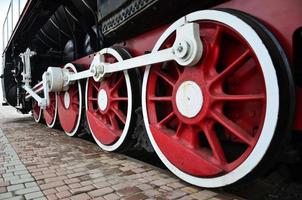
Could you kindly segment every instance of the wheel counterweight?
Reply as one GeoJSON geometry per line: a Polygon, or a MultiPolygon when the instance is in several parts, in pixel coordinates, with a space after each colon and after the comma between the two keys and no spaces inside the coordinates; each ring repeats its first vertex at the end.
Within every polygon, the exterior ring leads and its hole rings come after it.
{"type": "MultiPolygon", "coordinates": [[[[153,51],[157,51],[163,48],[171,47],[175,39],[175,29],[186,21],[199,23],[200,33],[204,48],[203,56],[199,63],[192,67],[183,67],[174,62],[167,62],[147,67],[144,75],[142,101],[144,119],[149,138],[156,152],[167,167],[179,177],[193,184],[204,187],[218,187],[231,184],[248,175],[259,165],[272,146],[279,145],[282,141],[274,139],[276,127],[280,122],[278,116],[282,106],[279,102],[280,94],[285,89],[291,90],[292,80],[284,78],[275,70],[288,67],[286,64],[279,66],[273,61],[275,54],[271,54],[263,43],[262,38],[247,21],[224,11],[208,10],[196,12],[186,16],[186,20],[181,19],[170,26],[158,41],[153,51]],[[279,81],[286,87],[279,88],[279,81]]],[[[275,50],[280,53],[279,46],[269,46],[275,50]]],[[[281,70],[287,72],[288,77],[292,76],[287,69],[281,70]]],[[[286,113],[292,117],[292,108],[286,113]]]]}

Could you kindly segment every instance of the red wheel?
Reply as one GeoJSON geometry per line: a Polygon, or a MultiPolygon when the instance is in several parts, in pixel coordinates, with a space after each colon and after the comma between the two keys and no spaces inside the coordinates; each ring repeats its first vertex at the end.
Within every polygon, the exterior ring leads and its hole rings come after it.
{"type": "Polygon", "coordinates": [[[42,116],[41,118],[42,114],[42,109],[41,109],[39,105],[38,107],[38,102],[34,100],[32,100],[32,114],[35,121],[35,122],[40,123],[42,120],[42,116]]]}
{"type": "MultiPolygon", "coordinates": [[[[86,101],[86,114],[89,127],[94,138],[99,146],[103,149],[109,151],[120,150],[124,146],[123,144],[127,143],[125,140],[129,131],[130,133],[134,126],[131,125],[135,122],[135,116],[132,115],[137,103],[133,102],[133,94],[138,91],[137,84],[132,88],[131,82],[139,80],[132,75],[133,71],[125,71],[123,72],[114,73],[100,82],[96,82],[91,78],[87,80],[85,97],[86,101]]],[[[115,50],[110,48],[100,52],[101,55],[105,55],[107,62],[116,62],[116,60],[121,60],[127,56],[124,51],[115,50]],[[122,57],[120,53],[125,56],[122,57]]]]}
{"type": "Polygon", "coordinates": [[[47,108],[43,110],[43,114],[45,122],[48,127],[52,128],[56,125],[57,119],[57,97],[56,93],[52,93],[54,92],[50,93],[49,94],[50,101],[49,106],[45,107],[47,108]]]}
{"type": "MultiPolygon", "coordinates": [[[[74,136],[78,134],[80,126],[80,124],[82,116],[82,94],[81,85],[80,81],[78,81],[72,85],[70,85],[68,90],[63,92],[58,93],[58,107],[59,119],[61,126],[65,133],[69,136],[74,136]]],[[[76,68],[71,64],[67,64],[65,68],[75,73],[77,72],[76,68]]]]}
{"type": "MultiPolygon", "coordinates": [[[[273,53],[269,54],[267,47],[263,45],[262,39],[248,23],[226,12],[212,10],[193,13],[187,16],[187,21],[197,21],[200,26],[200,34],[204,45],[203,56],[198,65],[191,67],[180,67],[174,61],[146,68],[143,85],[143,94],[142,98],[144,118],[149,138],[156,152],[167,167],[178,176],[193,184],[205,187],[217,187],[231,184],[249,174],[262,160],[268,151],[272,140],[274,141],[273,146],[280,144],[281,139],[273,140],[274,135],[279,122],[280,111],[285,111],[281,116],[292,116],[292,108],[287,111],[279,103],[279,94],[290,91],[292,85],[291,80],[287,80],[290,74],[284,61],[282,66],[272,60],[273,53]],[[283,80],[285,88],[280,88],[278,82],[283,80]],[[287,75],[279,75],[283,73],[287,75]]],[[[175,30],[184,20],[179,20],[166,31],[155,46],[154,51],[163,48],[171,47],[175,39],[175,30]]],[[[275,45],[269,48],[279,51],[275,45]]],[[[278,56],[273,58],[280,60],[280,51],[278,56]]],[[[288,123],[284,129],[288,130],[288,123]]],[[[290,98],[294,98],[292,92],[290,98]]],[[[281,99],[282,102],[287,100],[281,99]]]]}

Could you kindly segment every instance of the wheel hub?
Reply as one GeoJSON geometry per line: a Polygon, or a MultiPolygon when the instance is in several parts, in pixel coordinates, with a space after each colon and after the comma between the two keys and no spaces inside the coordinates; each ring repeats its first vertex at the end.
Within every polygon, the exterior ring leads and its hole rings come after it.
{"type": "Polygon", "coordinates": [[[98,100],[97,98],[98,102],[98,105],[101,111],[105,111],[107,107],[108,103],[108,96],[105,90],[103,89],[101,89],[98,94],[98,100]]]}
{"type": "Polygon", "coordinates": [[[176,94],[176,105],[178,110],[181,114],[182,115],[188,118],[192,118],[196,116],[200,111],[202,109],[203,103],[203,94],[201,89],[196,82],[192,81],[184,81],[178,88],[176,94]]]}
{"type": "Polygon", "coordinates": [[[70,106],[70,96],[69,92],[66,91],[64,94],[64,106],[67,110],[70,106]]]}

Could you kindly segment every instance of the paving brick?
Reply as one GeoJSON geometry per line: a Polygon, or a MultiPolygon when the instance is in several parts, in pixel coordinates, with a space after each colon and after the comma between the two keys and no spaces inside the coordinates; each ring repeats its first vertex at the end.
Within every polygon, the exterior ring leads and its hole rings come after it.
{"type": "Polygon", "coordinates": [[[11,172],[9,173],[2,174],[2,177],[5,178],[14,176],[14,173],[11,172]]]}
{"type": "Polygon", "coordinates": [[[49,200],[56,200],[59,198],[54,194],[50,194],[45,197],[49,200]]]}
{"type": "Polygon", "coordinates": [[[143,193],[149,197],[154,197],[159,195],[162,194],[162,193],[155,189],[148,189],[150,190],[145,190],[143,193]]]}
{"type": "Polygon", "coordinates": [[[191,187],[187,186],[189,187],[185,187],[181,189],[183,191],[187,193],[195,193],[199,191],[197,188],[191,187]]]}
{"type": "Polygon", "coordinates": [[[45,195],[40,191],[36,192],[30,193],[29,194],[25,194],[25,199],[33,199],[41,197],[42,197],[45,195]]]}
{"type": "Polygon", "coordinates": [[[73,178],[81,176],[86,175],[86,172],[79,172],[75,173],[67,175],[68,178],[73,178]]]}
{"type": "Polygon", "coordinates": [[[95,189],[97,189],[92,185],[88,185],[88,186],[77,188],[72,189],[70,190],[72,194],[77,194],[91,191],[95,189]]]}
{"type": "Polygon", "coordinates": [[[186,193],[182,191],[178,190],[170,192],[166,195],[166,198],[170,200],[171,199],[177,199],[182,197],[186,195],[186,193]]]}
{"type": "Polygon", "coordinates": [[[40,188],[43,190],[51,188],[59,187],[60,186],[64,185],[66,184],[62,181],[55,181],[57,182],[45,183],[47,184],[40,185],[40,188]]]}
{"type": "Polygon", "coordinates": [[[191,197],[193,196],[187,195],[182,197],[178,200],[195,200],[195,198],[191,197]]]}
{"type": "Polygon", "coordinates": [[[146,190],[153,189],[153,187],[151,185],[147,184],[140,184],[135,187],[137,187],[142,190],[146,190]]]}
{"type": "Polygon", "coordinates": [[[4,199],[8,198],[13,197],[13,193],[11,192],[8,192],[0,194],[0,199],[4,199]]]}
{"type": "Polygon", "coordinates": [[[46,195],[53,194],[57,192],[54,188],[52,188],[50,189],[45,190],[42,192],[46,195]]]}
{"type": "Polygon", "coordinates": [[[218,194],[213,192],[212,192],[208,190],[205,190],[201,191],[197,193],[192,194],[191,196],[197,199],[204,200],[214,197],[218,194]]]}
{"type": "Polygon", "coordinates": [[[36,186],[36,187],[27,188],[23,189],[16,190],[14,193],[17,195],[23,195],[29,193],[40,191],[40,188],[36,186]]]}
{"type": "Polygon", "coordinates": [[[24,174],[20,175],[21,180],[22,179],[25,178],[29,178],[33,177],[29,174],[24,174]]]}
{"type": "Polygon", "coordinates": [[[121,198],[116,194],[114,193],[110,193],[112,194],[108,194],[103,197],[104,199],[109,200],[117,200],[121,198]]]}
{"type": "Polygon", "coordinates": [[[119,195],[120,194],[122,196],[128,196],[126,195],[137,193],[142,191],[138,188],[136,187],[127,187],[125,188],[124,188],[120,190],[117,191],[119,195]]]}
{"type": "Polygon", "coordinates": [[[0,194],[3,193],[7,192],[7,188],[5,187],[0,187],[0,194]]]}
{"type": "Polygon", "coordinates": [[[2,187],[10,185],[8,181],[0,181],[0,187],[2,187]]]}
{"type": "Polygon", "coordinates": [[[167,184],[167,186],[171,187],[175,189],[183,187],[185,187],[185,185],[179,182],[175,182],[167,184]]]}
{"type": "Polygon", "coordinates": [[[24,185],[22,184],[15,184],[17,185],[13,185],[7,186],[7,191],[13,191],[21,189],[25,188],[24,187],[24,185]]]}
{"type": "Polygon", "coordinates": [[[33,199],[35,200],[47,200],[47,198],[45,197],[39,197],[37,198],[33,199]]]}
{"type": "Polygon", "coordinates": [[[20,176],[18,175],[14,175],[12,176],[4,177],[4,180],[7,181],[13,181],[21,179],[20,178],[20,176]]]}
{"type": "Polygon", "coordinates": [[[24,200],[24,197],[22,196],[15,196],[10,198],[4,199],[7,200],[24,200]]]}
{"type": "Polygon", "coordinates": [[[70,197],[71,200],[87,200],[91,199],[91,198],[88,194],[84,193],[70,197]]]}
{"type": "Polygon", "coordinates": [[[68,185],[68,186],[73,189],[76,188],[82,187],[81,184],[77,183],[75,183],[68,185]]]}
{"type": "Polygon", "coordinates": [[[81,181],[77,178],[70,178],[72,179],[67,179],[63,181],[67,184],[77,183],[81,181]]]}
{"type": "Polygon", "coordinates": [[[132,186],[132,184],[126,183],[122,183],[114,185],[111,187],[116,190],[120,190],[126,188],[130,186],[132,186]]]}
{"type": "MultiPolygon", "coordinates": [[[[174,189],[165,185],[164,185],[160,187],[161,190],[166,191],[173,191],[174,189]]],[[[185,190],[184,192],[186,192],[185,190]]]]}
{"type": "Polygon", "coordinates": [[[103,182],[98,182],[94,184],[93,185],[97,188],[102,188],[112,185],[105,181],[101,181],[103,182]]]}
{"type": "Polygon", "coordinates": [[[17,175],[21,175],[28,174],[30,173],[26,170],[22,170],[18,171],[15,171],[14,174],[17,175]]]}
{"type": "Polygon", "coordinates": [[[91,180],[95,183],[100,182],[107,180],[105,177],[101,177],[91,180]]]}
{"type": "Polygon", "coordinates": [[[47,178],[44,180],[46,183],[51,182],[62,180],[64,180],[68,179],[67,176],[54,176],[56,177],[48,178],[47,178]]]}
{"type": "Polygon", "coordinates": [[[23,178],[15,180],[11,180],[10,183],[13,184],[18,184],[22,183],[31,182],[35,180],[31,177],[29,178],[23,178]]]}
{"type": "Polygon", "coordinates": [[[105,187],[105,188],[98,189],[90,192],[88,194],[93,197],[97,197],[106,195],[107,194],[112,193],[114,190],[113,189],[109,187],[105,187]]]}
{"type": "Polygon", "coordinates": [[[27,182],[29,183],[25,183],[25,187],[28,187],[26,188],[31,187],[38,186],[36,182],[27,182]]]}
{"type": "Polygon", "coordinates": [[[56,196],[60,199],[64,198],[69,197],[72,195],[70,192],[66,190],[67,191],[61,191],[63,192],[56,193],[56,196]]]}
{"type": "Polygon", "coordinates": [[[92,185],[94,183],[90,180],[86,181],[83,181],[79,183],[83,186],[92,185]]]}
{"type": "Polygon", "coordinates": [[[40,180],[50,178],[58,176],[54,173],[49,173],[51,174],[45,174],[34,177],[37,179],[35,180],[40,180]]]}
{"type": "Polygon", "coordinates": [[[147,196],[142,193],[137,193],[135,194],[134,194],[125,198],[125,200],[141,200],[146,199],[149,197],[147,196]]]}

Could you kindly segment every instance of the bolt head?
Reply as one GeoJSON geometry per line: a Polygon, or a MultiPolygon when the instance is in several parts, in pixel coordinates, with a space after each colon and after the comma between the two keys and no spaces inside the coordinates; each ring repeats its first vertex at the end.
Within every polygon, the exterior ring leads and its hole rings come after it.
{"type": "Polygon", "coordinates": [[[180,43],[180,46],[177,47],[177,52],[181,53],[183,50],[183,48],[180,43]]]}
{"type": "Polygon", "coordinates": [[[174,50],[175,48],[175,56],[180,59],[184,59],[189,55],[190,47],[189,43],[185,41],[181,41],[175,46],[174,50]]]}

